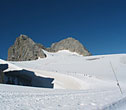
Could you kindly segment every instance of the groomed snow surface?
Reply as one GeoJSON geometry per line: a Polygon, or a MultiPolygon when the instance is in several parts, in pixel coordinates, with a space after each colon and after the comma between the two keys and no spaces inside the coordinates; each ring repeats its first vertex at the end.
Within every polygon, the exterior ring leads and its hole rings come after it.
{"type": "Polygon", "coordinates": [[[0,84],[0,110],[126,110],[126,58],[126,54],[107,55],[91,56],[85,57],[81,56],[76,53],[72,53],[66,50],[62,51],[55,53],[50,53],[45,51],[47,58],[32,61],[12,62],[8,62],[0,59],[1,64],[8,63],[9,65],[9,69],[5,71],[15,70],[19,70],[26,69],[34,72],[37,76],[54,78],[53,85],[54,83],[54,89],[32,87],[20,86],[0,84]],[[123,93],[122,95],[119,88],[118,88],[116,80],[113,71],[112,66],[115,72],[121,87],[123,93]]]}

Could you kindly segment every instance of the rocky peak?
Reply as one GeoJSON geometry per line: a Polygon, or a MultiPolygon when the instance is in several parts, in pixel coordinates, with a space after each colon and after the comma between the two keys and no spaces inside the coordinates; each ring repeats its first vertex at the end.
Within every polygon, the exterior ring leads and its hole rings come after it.
{"type": "Polygon", "coordinates": [[[68,38],[52,44],[50,48],[47,48],[42,45],[43,44],[36,43],[30,38],[28,36],[24,35],[21,34],[17,39],[16,37],[16,40],[14,44],[14,45],[11,46],[8,50],[8,60],[11,61],[20,61],[35,60],[39,58],[39,57],[41,58],[45,58],[46,56],[44,52],[42,51],[45,50],[49,52],[58,52],[60,50],[68,50],[72,52],[75,52],[79,54],[84,56],[88,56],[91,55],[89,51],[77,40],[71,37],[68,37],[68,38]]]}
{"type": "Polygon", "coordinates": [[[20,39],[25,40],[29,39],[28,36],[22,34],[16,39],[20,39]]]}
{"type": "Polygon", "coordinates": [[[32,39],[25,35],[23,35],[21,34],[18,38],[17,36],[15,43],[16,45],[21,44],[26,44],[30,43],[35,44],[35,43],[32,39]]]}
{"type": "Polygon", "coordinates": [[[71,37],[67,37],[69,38],[60,41],[56,43],[53,43],[51,46],[51,50],[55,52],[59,51],[60,50],[68,50],[72,52],[75,52],[81,55],[86,56],[91,55],[89,51],[77,40],[71,37]]]}
{"type": "Polygon", "coordinates": [[[14,45],[11,46],[8,51],[8,60],[11,61],[21,61],[34,60],[39,58],[37,57],[43,58],[47,57],[46,56],[40,47],[38,47],[34,41],[32,39],[25,35],[21,35],[17,38],[16,39],[16,40],[14,44],[14,45]]]}

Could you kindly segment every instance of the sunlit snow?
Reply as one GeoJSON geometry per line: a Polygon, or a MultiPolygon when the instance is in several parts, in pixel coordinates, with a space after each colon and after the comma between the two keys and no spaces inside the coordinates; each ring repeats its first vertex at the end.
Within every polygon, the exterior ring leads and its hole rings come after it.
{"type": "Polygon", "coordinates": [[[13,109],[22,110],[60,110],[115,110],[126,110],[126,74],[126,54],[105,55],[93,56],[89,56],[85,57],[81,56],[76,53],[74,53],[64,50],[65,51],[60,51],[56,53],[51,53],[44,51],[47,55],[47,58],[45,58],[32,61],[12,62],[8,62],[0,59],[0,63],[9,63],[9,69],[5,71],[26,69],[34,72],[38,76],[54,78],[54,88],[52,89],[37,88],[7,85],[1,84],[0,87],[0,109],[3,110],[15,110],[13,109]],[[121,87],[123,94],[121,94],[119,89],[113,72],[110,63],[111,63],[115,72],[121,87]]]}

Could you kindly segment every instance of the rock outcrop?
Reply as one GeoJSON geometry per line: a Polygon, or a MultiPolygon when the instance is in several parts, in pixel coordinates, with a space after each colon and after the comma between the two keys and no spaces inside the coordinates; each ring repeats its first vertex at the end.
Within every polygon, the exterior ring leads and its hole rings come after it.
{"type": "Polygon", "coordinates": [[[30,38],[29,38],[25,35],[20,35],[16,40],[14,44],[14,45],[11,46],[8,51],[8,60],[11,61],[22,61],[35,60],[39,58],[39,57],[41,58],[45,58],[46,56],[46,54],[42,51],[45,50],[49,52],[58,52],[60,50],[68,50],[72,52],[75,52],[79,54],[84,56],[88,56],[92,54],[77,40],[71,37],[68,38],[60,41],[56,43],[53,43],[50,48],[47,48],[42,45],[43,44],[36,43],[30,38]]]}
{"type": "Polygon", "coordinates": [[[5,75],[4,80],[4,84],[6,84],[18,85],[27,86],[36,87],[49,88],[53,88],[54,86],[54,84],[52,83],[54,79],[55,78],[41,77],[36,75],[33,71],[28,71],[30,70],[22,69],[24,70],[20,70],[6,71],[4,73],[4,77],[5,75]]]}
{"type": "Polygon", "coordinates": [[[56,43],[53,43],[51,46],[50,51],[55,52],[59,51],[60,50],[68,50],[72,52],[75,52],[79,54],[84,56],[88,56],[91,55],[89,51],[77,40],[71,37],[68,38],[63,40],[62,40],[56,43]]]}
{"type": "Polygon", "coordinates": [[[0,83],[2,83],[3,85],[4,81],[4,74],[2,70],[0,70],[0,83]]]}
{"type": "Polygon", "coordinates": [[[29,38],[25,35],[21,35],[17,38],[16,39],[16,40],[14,44],[14,45],[11,46],[8,51],[8,60],[11,61],[22,61],[35,60],[39,58],[39,57],[41,58],[45,58],[46,56],[45,54],[39,46],[30,38],[29,38]]]}
{"type": "Polygon", "coordinates": [[[4,78],[5,80],[4,72],[3,71],[7,69],[8,69],[8,64],[0,64],[0,83],[4,84],[4,78]]]}

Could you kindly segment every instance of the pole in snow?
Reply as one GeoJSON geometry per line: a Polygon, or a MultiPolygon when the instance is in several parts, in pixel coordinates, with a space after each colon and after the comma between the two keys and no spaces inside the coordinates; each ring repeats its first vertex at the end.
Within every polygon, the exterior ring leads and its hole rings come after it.
{"type": "Polygon", "coordinates": [[[117,83],[117,87],[118,86],[121,93],[122,95],[123,93],[118,80],[116,74],[112,65],[111,61],[110,60],[110,64],[115,77],[117,83]]]}

